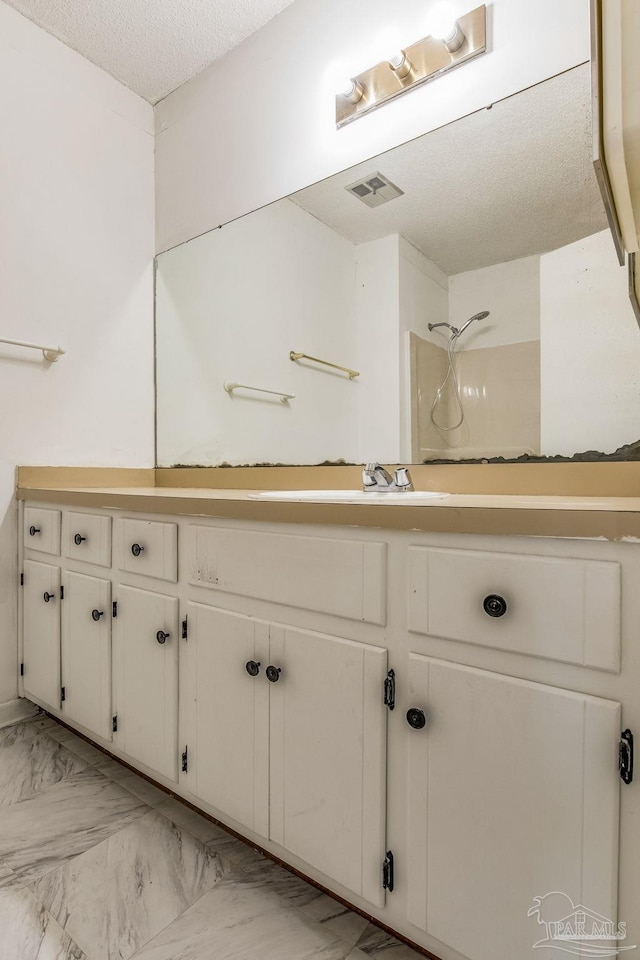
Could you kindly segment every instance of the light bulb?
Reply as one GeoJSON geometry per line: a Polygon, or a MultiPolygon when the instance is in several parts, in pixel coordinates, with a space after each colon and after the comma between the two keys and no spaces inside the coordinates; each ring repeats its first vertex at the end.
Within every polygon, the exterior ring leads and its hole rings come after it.
{"type": "Polygon", "coordinates": [[[355,104],[359,102],[364,97],[364,89],[360,83],[356,80],[351,78],[342,85],[341,84],[340,94],[346,98],[350,103],[355,104]]]}
{"type": "Polygon", "coordinates": [[[389,65],[399,79],[405,79],[413,72],[413,65],[403,50],[401,50],[388,60],[389,65]]]}
{"type": "Polygon", "coordinates": [[[465,36],[458,23],[452,5],[447,2],[439,2],[432,7],[428,14],[427,27],[431,36],[435,39],[441,39],[451,53],[455,52],[461,47],[465,40],[465,36]]]}
{"type": "Polygon", "coordinates": [[[436,39],[447,40],[455,33],[456,23],[455,13],[450,3],[446,2],[441,2],[435,4],[428,13],[427,27],[431,36],[436,39]]]}

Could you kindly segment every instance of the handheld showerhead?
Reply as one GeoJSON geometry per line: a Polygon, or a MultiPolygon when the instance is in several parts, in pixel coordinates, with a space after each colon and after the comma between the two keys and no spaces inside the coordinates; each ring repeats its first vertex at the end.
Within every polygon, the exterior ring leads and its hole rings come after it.
{"type": "Polygon", "coordinates": [[[465,322],[461,328],[458,328],[448,323],[444,322],[433,324],[429,323],[427,328],[431,331],[439,327],[447,327],[451,332],[453,339],[457,339],[467,328],[472,323],[475,321],[484,319],[490,315],[490,311],[483,311],[474,315],[465,322]]]}
{"type": "Polygon", "coordinates": [[[490,311],[481,311],[468,319],[459,330],[456,331],[456,336],[460,336],[467,328],[471,324],[476,321],[483,320],[487,318],[490,314],[490,311]]]}

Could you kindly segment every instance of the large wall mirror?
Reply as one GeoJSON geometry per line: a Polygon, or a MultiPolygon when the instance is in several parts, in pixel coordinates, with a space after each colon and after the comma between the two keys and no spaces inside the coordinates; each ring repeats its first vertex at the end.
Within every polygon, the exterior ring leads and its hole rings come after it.
{"type": "Polygon", "coordinates": [[[610,454],[640,438],[640,335],[628,296],[626,272],[618,263],[592,165],[590,68],[585,64],[164,253],[157,260],[157,449],[159,466],[275,463],[464,461],[481,459],[610,454]],[[316,358],[291,360],[292,351],[316,358]],[[357,377],[317,359],[358,372],[357,377]]]}

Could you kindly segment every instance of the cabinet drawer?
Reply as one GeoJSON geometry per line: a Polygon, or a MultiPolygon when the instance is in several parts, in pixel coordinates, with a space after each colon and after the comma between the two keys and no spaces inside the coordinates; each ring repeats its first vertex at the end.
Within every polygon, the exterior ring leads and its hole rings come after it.
{"type": "Polygon", "coordinates": [[[620,671],[620,568],[618,563],[578,559],[413,547],[409,547],[409,567],[408,626],[411,631],[513,652],[616,672],[620,671]]]}
{"type": "Polygon", "coordinates": [[[64,512],[62,522],[63,535],[62,539],[64,556],[73,559],[81,560],[101,566],[111,567],[111,517],[73,512],[64,512]]]}
{"type": "Polygon", "coordinates": [[[119,519],[115,521],[116,553],[116,562],[120,570],[168,581],[177,582],[177,525],[173,523],[127,519],[119,519]]]}
{"type": "Polygon", "coordinates": [[[58,556],[60,555],[61,530],[61,511],[44,508],[26,507],[24,513],[24,545],[26,549],[33,550],[43,553],[58,556]]]}
{"type": "Polygon", "coordinates": [[[386,543],[341,540],[192,525],[188,533],[188,561],[190,582],[198,586],[375,624],[386,624],[386,543]]]}

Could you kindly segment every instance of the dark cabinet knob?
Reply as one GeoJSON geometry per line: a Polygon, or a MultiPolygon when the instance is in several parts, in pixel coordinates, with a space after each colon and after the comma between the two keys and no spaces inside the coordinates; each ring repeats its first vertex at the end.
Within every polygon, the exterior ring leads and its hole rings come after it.
{"type": "Polygon", "coordinates": [[[170,636],[170,634],[160,630],[156,634],[156,639],[159,644],[164,644],[170,636]]]}
{"type": "Polygon", "coordinates": [[[93,620],[97,622],[101,619],[100,618],[104,615],[104,612],[96,609],[93,609],[91,615],[93,620]]]}
{"type": "Polygon", "coordinates": [[[86,541],[87,538],[78,533],[76,533],[74,537],[74,543],[77,545],[81,545],[82,542],[86,541]]]}
{"type": "Polygon", "coordinates": [[[51,593],[49,593],[45,591],[44,595],[43,593],[43,598],[46,603],[50,602],[50,601],[55,599],[55,594],[51,593]]]}
{"type": "Polygon", "coordinates": [[[131,552],[134,557],[139,557],[144,550],[143,546],[137,543],[133,543],[131,547],[131,552]]]}
{"type": "Polygon", "coordinates": [[[41,532],[40,528],[38,528],[33,525],[31,525],[29,529],[29,533],[32,537],[41,532]]]}
{"type": "Polygon", "coordinates": [[[491,594],[484,598],[483,604],[483,608],[486,614],[491,617],[496,618],[502,617],[507,611],[507,605],[506,601],[501,595],[491,594]]]}
{"type": "Polygon", "coordinates": [[[426,717],[424,711],[418,708],[410,708],[406,714],[407,723],[414,729],[419,730],[425,727],[426,723],[426,717]]]}
{"type": "Polygon", "coordinates": [[[247,672],[251,677],[255,677],[259,674],[260,670],[261,663],[253,660],[249,660],[245,665],[245,668],[247,672]]]}
{"type": "Polygon", "coordinates": [[[276,667],[270,664],[266,669],[266,674],[267,678],[270,682],[274,683],[278,681],[281,673],[281,668],[276,667]]]}

